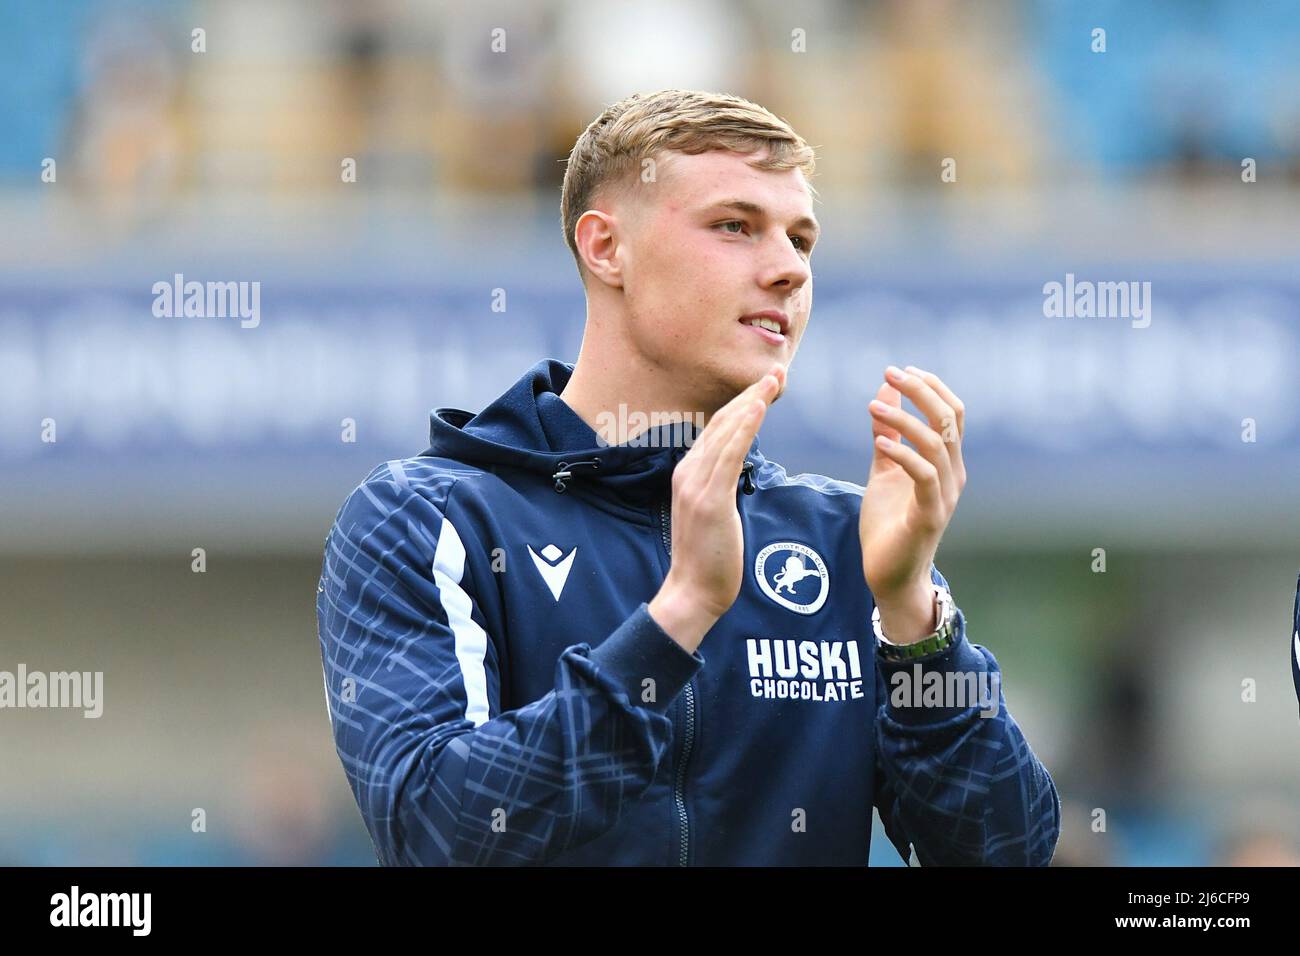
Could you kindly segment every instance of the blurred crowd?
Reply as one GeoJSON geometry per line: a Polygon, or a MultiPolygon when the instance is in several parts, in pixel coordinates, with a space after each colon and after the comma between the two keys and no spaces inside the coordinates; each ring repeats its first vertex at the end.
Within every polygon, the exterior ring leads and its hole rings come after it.
{"type": "Polygon", "coordinates": [[[940,160],[955,156],[966,184],[993,187],[1114,178],[1236,179],[1243,158],[1300,188],[1300,5],[1242,4],[1224,0],[1079,3],[1021,0],[969,4],[948,0],[834,0],[791,8],[774,0],[666,0],[654,3],[506,2],[293,0],[194,2],[67,0],[53,4],[22,1],[6,5],[0,45],[0,91],[5,131],[0,140],[0,185],[31,186],[46,156],[65,162],[79,187],[114,202],[158,203],[173,195],[213,189],[319,190],[339,182],[342,157],[356,159],[369,185],[399,190],[504,193],[557,188],[575,135],[603,106],[637,90],[674,86],[731,91],[753,98],[789,119],[819,150],[819,175],[842,196],[936,179],[940,160]]]}

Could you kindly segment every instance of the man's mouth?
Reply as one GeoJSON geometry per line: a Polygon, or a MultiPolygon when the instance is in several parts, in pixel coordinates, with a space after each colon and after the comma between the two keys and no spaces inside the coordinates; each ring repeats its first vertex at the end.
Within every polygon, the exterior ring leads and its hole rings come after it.
{"type": "Polygon", "coordinates": [[[740,318],[740,323],[751,327],[766,340],[773,344],[781,344],[785,342],[790,323],[786,315],[776,310],[768,310],[752,314],[740,318]]]}

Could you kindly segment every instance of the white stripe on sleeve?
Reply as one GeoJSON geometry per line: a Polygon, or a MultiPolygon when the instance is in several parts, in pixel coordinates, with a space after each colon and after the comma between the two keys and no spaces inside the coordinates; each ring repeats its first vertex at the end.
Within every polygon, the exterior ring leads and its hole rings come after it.
{"type": "Polygon", "coordinates": [[[451,521],[444,516],[439,533],[432,570],[455,641],[455,651],[460,667],[467,698],[465,717],[477,726],[490,719],[484,661],[487,647],[487,634],[472,618],[470,597],[461,586],[466,556],[462,540],[451,521]]]}

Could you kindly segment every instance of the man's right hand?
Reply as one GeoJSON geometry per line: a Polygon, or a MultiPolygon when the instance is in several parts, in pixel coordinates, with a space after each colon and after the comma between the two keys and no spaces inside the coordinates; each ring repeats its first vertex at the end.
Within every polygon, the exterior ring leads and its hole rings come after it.
{"type": "Polygon", "coordinates": [[[651,616],[665,632],[689,652],[695,652],[707,632],[737,599],[743,579],[744,547],[743,530],[736,506],[737,486],[745,457],[765,417],[766,409],[784,387],[785,367],[776,364],[772,370],[717,411],[675,468],[672,481],[672,552],[670,570],[658,593],[647,605],[651,616]]]}

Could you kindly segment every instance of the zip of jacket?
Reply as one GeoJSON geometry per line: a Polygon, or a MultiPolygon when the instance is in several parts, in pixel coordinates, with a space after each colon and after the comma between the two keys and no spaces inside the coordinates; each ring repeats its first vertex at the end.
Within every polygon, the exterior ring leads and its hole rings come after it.
{"type": "MultiPolygon", "coordinates": [[[[684,687],[682,696],[685,711],[682,753],[674,780],[673,795],[678,821],[678,865],[686,866],[689,862],[689,820],[685,802],[685,775],[694,740],[695,720],[695,700],[693,679],[684,687]]],[[[668,498],[659,508],[661,534],[666,553],[671,564],[671,498],[668,498]]]]}
{"type": "MultiPolygon", "coordinates": [[[[685,774],[692,751],[695,733],[696,708],[693,677],[683,690],[682,697],[684,704],[685,716],[684,723],[685,727],[682,753],[674,780],[673,797],[678,819],[678,863],[682,866],[689,865],[690,854],[689,834],[690,830],[689,819],[685,801],[685,774]]],[[[671,495],[659,505],[660,528],[665,551],[671,566],[671,495]]],[[[753,463],[746,460],[742,468],[743,490],[745,495],[752,495],[756,489],[752,479],[753,463]]]]}

